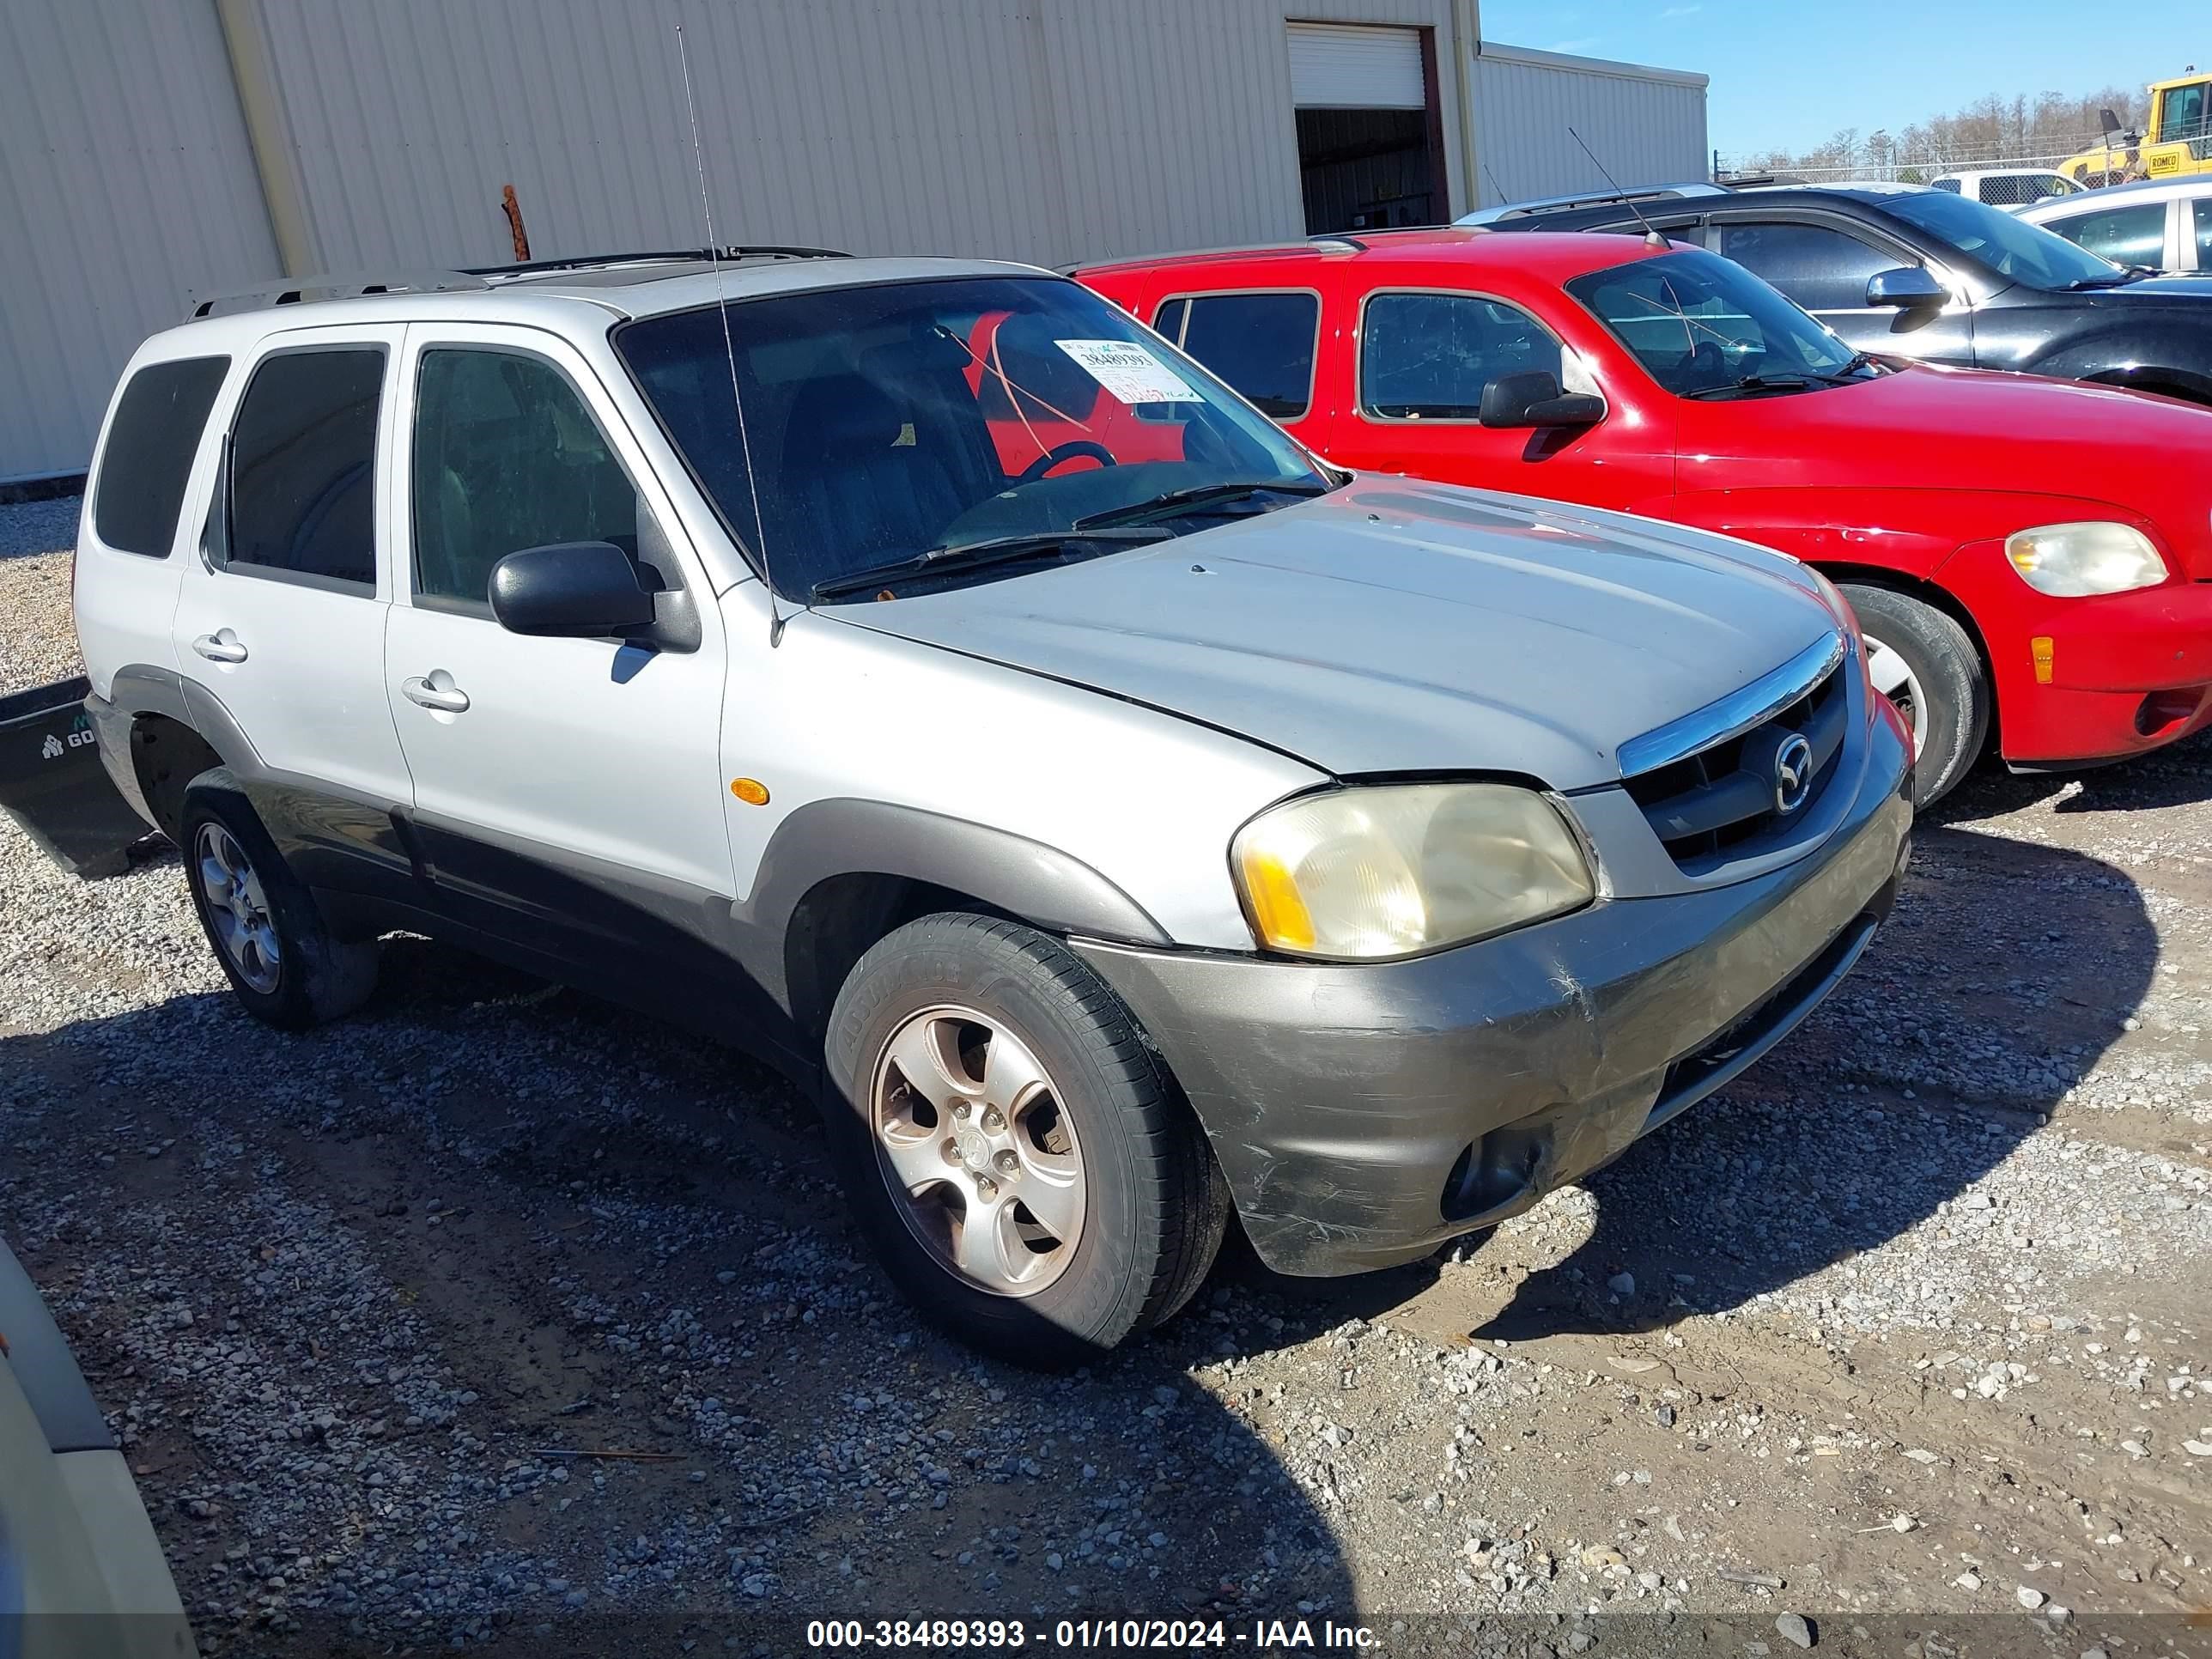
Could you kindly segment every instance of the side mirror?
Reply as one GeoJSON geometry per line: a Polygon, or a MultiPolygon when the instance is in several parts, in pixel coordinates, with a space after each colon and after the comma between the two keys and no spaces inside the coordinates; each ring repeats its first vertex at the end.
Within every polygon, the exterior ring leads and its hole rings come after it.
{"type": "Polygon", "coordinates": [[[1869,307],[1893,307],[1910,309],[1940,307],[1951,299],[1951,292],[1924,267],[1905,266],[1878,272],[1868,280],[1864,298],[1869,307]]]}
{"type": "Polygon", "coordinates": [[[623,550],[607,542],[578,542],[550,544],[509,553],[495,566],[489,587],[494,617],[507,629],[524,635],[628,638],[650,633],[656,619],[653,596],[641,585],[635,567],[623,550]]]}
{"type": "Polygon", "coordinates": [[[1565,393],[1556,375],[1539,369],[1499,376],[1485,386],[1479,407],[1479,422],[1486,428],[1571,428],[1595,424],[1604,418],[1608,410],[1603,398],[1589,393],[1565,393]]]}

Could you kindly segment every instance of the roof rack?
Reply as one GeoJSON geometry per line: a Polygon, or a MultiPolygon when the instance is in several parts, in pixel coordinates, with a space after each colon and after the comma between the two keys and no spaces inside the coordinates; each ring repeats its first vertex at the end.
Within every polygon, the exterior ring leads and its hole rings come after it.
{"type": "Polygon", "coordinates": [[[464,268],[461,274],[487,277],[522,277],[573,270],[606,269],[629,264],[704,262],[737,262],[753,259],[848,258],[854,257],[846,251],[805,246],[768,244],[732,244],[715,246],[555,258],[515,264],[464,268]]]}
{"type": "Polygon", "coordinates": [[[1696,181],[1563,195],[1499,205],[1464,215],[1453,222],[1461,227],[1489,225],[1510,219],[1592,206],[1728,194],[1726,187],[1708,182],[1696,181]]]}
{"type": "Polygon", "coordinates": [[[1367,244],[1357,237],[1344,234],[1322,234],[1308,236],[1309,244],[1325,252],[1358,252],[1366,251],[1367,244]]]}
{"type": "Polygon", "coordinates": [[[854,257],[842,251],[803,246],[737,244],[720,246],[557,258],[514,264],[403,274],[318,274],[216,292],[192,303],[187,315],[197,319],[284,305],[392,294],[483,291],[499,283],[574,271],[616,269],[624,266],[776,259],[845,258],[854,257]]]}
{"type": "Polygon", "coordinates": [[[187,315],[196,319],[284,305],[386,294],[481,290],[489,286],[478,273],[447,270],[410,274],[313,275],[213,293],[192,304],[187,315]]]}

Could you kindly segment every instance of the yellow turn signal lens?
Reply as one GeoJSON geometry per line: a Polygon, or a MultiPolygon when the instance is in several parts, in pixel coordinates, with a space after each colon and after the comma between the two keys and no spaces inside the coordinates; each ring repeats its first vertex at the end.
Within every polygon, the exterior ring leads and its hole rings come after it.
{"type": "Polygon", "coordinates": [[[732,793],[741,801],[752,805],[764,805],[769,801],[769,793],[766,786],[757,780],[748,777],[741,777],[732,781],[730,786],[732,793]]]}
{"type": "Polygon", "coordinates": [[[1243,854],[1242,873],[1255,930],[1262,940],[1273,948],[1289,951],[1312,951],[1316,945],[1316,933],[1310,913],[1299,894],[1294,877],[1279,858],[1256,848],[1247,848],[1243,854]]]}
{"type": "Polygon", "coordinates": [[[2038,684],[2047,684],[2052,683],[2055,660],[2055,641],[2053,636],[2039,635],[2032,637],[2031,647],[2035,680],[2038,684]]]}

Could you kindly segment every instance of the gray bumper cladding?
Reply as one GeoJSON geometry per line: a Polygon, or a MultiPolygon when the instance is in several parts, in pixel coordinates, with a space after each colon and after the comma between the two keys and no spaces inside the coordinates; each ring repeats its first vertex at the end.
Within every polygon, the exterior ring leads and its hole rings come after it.
{"type": "Polygon", "coordinates": [[[1166,1056],[1207,1133],[1256,1250],[1277,1272],[1330,1276],[1416,1260],[1450,1237],[1498,1221],[1617,1157],[1638,1139],[1729,1081],[1794,1029],[1850,970],[1892,903],[1911,811],[1893,784],[1899,758],[1869,768],[1846,822],[1817,854],[1761,878],[1666,897],[1615,900],[1498,939],[1403,963],[1366,965],[1309,963],[1079,943],[1076,947],[1129,1004],[1166,1056]]]}

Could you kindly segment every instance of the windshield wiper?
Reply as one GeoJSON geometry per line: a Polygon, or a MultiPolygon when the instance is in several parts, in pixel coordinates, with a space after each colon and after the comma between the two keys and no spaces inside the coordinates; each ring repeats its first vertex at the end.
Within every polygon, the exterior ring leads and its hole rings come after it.
{"type": "Polygon", "coordinates": [[[1060,559],[1073,546],[1146,544],[1169,539],[1171,532],[1134,526],[1126,529],[1067,530],[1012,535],[930,549],[915,556],[849,572],[815,583],[809,592],[817,600],[904,577],[945,573],[1034,558],[1060,559]]]}
{"type": "Polygon", "coordinates": [[[2100,290],[2126,285],[2159,274],[2157,268],[2137,264],[2124,267],[2116,274],[2077,279],[2064,285],[2067,291],[2100,290]]]}
{"type": "Polygon", "coordinates": [[[1723,386],[1698,388],[1679,394],[1687,399],[1700,399],[1747,392],[1810,390],[1816,381],[1806,376],[1768,377],[1753,374],[1723,386]]]}
{"type": "Polygon", "coordinates": [[[1157,514],[1164,516],[1182,508],[1239,499],[1264,492],[1276,492],[1302,496],[1314,496],[1325,493],[1331,486],[1321,482],[1290,479],[1229,482],[1173,489],[1121,507],[1093,514],[1075,520],[1079,531],[1133,522],[1157,514]]]}

